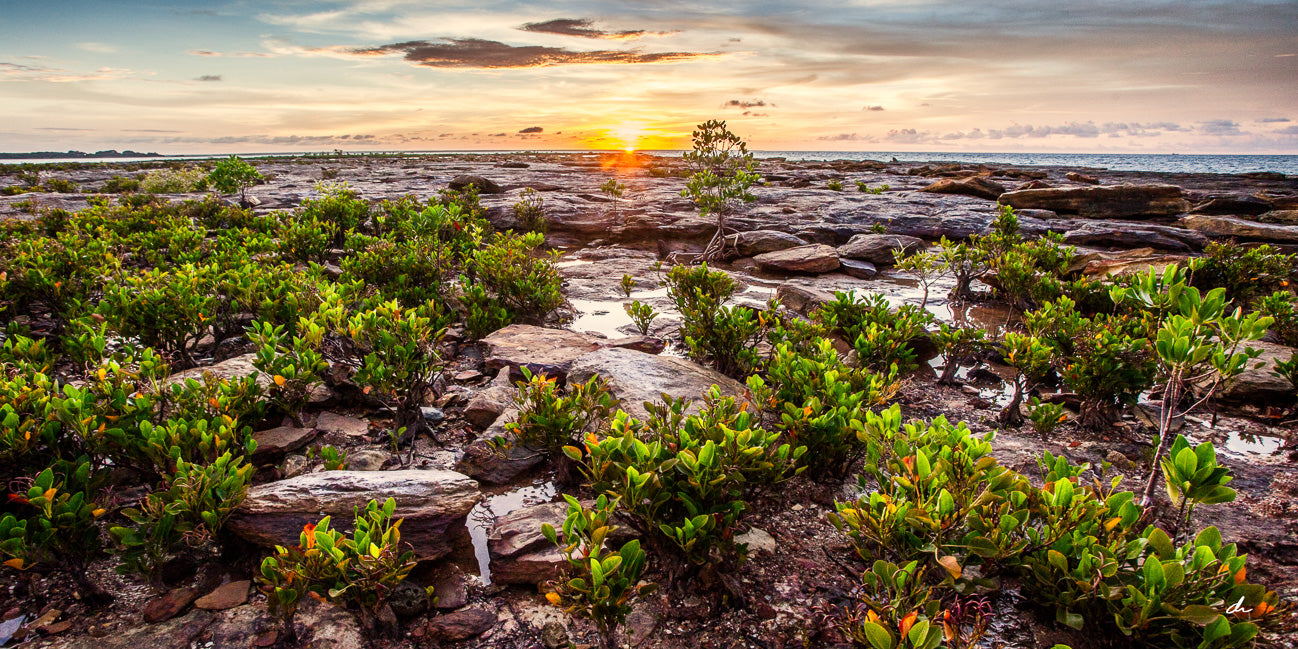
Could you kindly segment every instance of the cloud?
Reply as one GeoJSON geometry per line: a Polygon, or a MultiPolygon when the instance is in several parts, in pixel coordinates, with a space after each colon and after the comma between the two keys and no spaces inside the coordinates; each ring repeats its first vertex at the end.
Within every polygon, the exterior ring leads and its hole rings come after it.
{"type": "MultiPolygon", "coordinates": [[[[613,50],[575,51],[564,48],[537,46],[514,46],[495,41],[472,38],[459,39],[442,39],[438,42],[419,40],[396,43],[370,48],[347,49],[345,53],[357,56],[379,56],[399,54],[407,61],[419,66],[438,68],[474,68],[497,69],[552,67],[561,65],[666,63],[703,58],[715,58],[716,54],[677,52],[646,53],[635,50],[613,50]]],[[[321,53],[334,52],[336,48],[322,48],[321,53]]]]}
{"type": "Polygon", "coordinates": [[[275,54],[266,52],[221,52],[209,50],[202,50],[197,49],[190,50],[186,53],[193,56],[212,57],[245,58],[270,58],[275,56],[275,54]]]}
{"type": "Polygon", "coordinates": [[[60,68],[26,65],[7,62],[0,62],[0,81],[35,81],[61,83],[81,81],[92,81],[122,79],[138,75],[135,71],[123,68],[102,67],[92,72],[75,72],[60,68]]]}
{"type": "Polygon", "coordinates": [[[1239,127],[1239,123],[1226,119],[1216,119],[1200,122],[1198,130],[1202,134],[1213,136],[1236,136],[1246,134],[1239,127]]]}
{"type": "Polygon", "coordinates": [[[936,139],[944,141],[971,139],[1018,139],[1022,138],[1037,139],[1059,136],[1068,136],[1087,139],[1096,138],[1102,135],[1113,137],[1155,137],[1167,132],[1186,132],[1190,130],[1174,122],[1108,122],[1098,125],[1090,121],[1082,123],[1074,122],[1052,126],[1040,126],[1016,124],[1002,128],[974,128],[969,131],[958,131],[945,134],[936,139]]]}
{"type": "Polygon", "coordinates": [[[1298,125],[1292,125],[1276,130],[1275,133],[1283,135],[1293,135],[1298,136],[1298,125]]]}
{"type": "Polygon", "coordinates": [[[529,127],[520,130],[518,133],[523,134],[536,134],[543,133],[544,130],[543,127],[537,126],[529,127]]]}
{"type": "Polygon", "coordinates": [[[225,145],[232,144],[305,145],[337,144],[350,143],[364,143],[377,138],[373,134],[343,134],[341,135],[290,135],[282,136],[260,135],[226,136],[205,138],[191,137],[169,137],[159,141],[163,143],[199,143],[225,145]]]}
{"type": "Polygon", "coordinates": [[[870,105],[863,108],[864,111],[877,112],[883,111],[886,109],[880,105],[870,105]]]}
{"type": "Polygon", "coordinates": [[[927,131],[921,132],[911,128],[904,129],[896,129],[890,130],[884,139],[890,142],[911,144],[932,141],[927,131]]]}
{"type": "Polygon", "coordinates": [[[117,51],[116,46],[97,42],[83,42],[77,44],[77,47],[82,50],[94,53],[113,53],[117,51]]]}
{"type": "Polygon", "coordinates": [[[201,75],[193,80],[203,82],[219,82],[223,80],[222,75],[201,75]]]}
{"type": "Polygon", "coordinates": [[[58,127],[39,127],[33,130],[60,132],[83,132],[92,131],[92,129],[84,128],[58,127]]]}
{"type": "Polygon", "coordinates": [[[1270,117],[1266,118],[1261,118],[1254,121],[1260,123],[1286,123],[1292,121],[1288,118],[1284,117],[1270,117]]]}
{"type": "Polygon", "coordinates": [[[825,141],[876,141],[875,138],[867,135],[859,135],[856,133],[842,133],[834,135],[819,136],[816,140],[825,141]]]}
{"type": "Polygon", "coordinates": [[[757,107],[764,107],[768,105],[764,100],[758,99],[752,100],[750,101],[746,100],[732,99],[725,103],[723,107],[731,107],[747,109],[757,107]]]}
{"type": "Polygon", "coordinates": [[[614,31],[601,30],[593,27],[593,21],[586,19],[555,19],[550,21],[528,23],[519,28],[523,31],[571,36],[594,39],[617,40],[627,40],[636,39],[648,35],[667,35],[675,32],[652,32],[644,30],[614,31]]]}

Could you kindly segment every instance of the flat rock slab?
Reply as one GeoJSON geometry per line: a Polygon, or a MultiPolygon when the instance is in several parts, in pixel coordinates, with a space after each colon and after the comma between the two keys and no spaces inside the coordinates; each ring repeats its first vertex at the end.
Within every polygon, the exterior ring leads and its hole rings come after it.
{"type": "Polygon", "coordinates": [[[333,517],[333,527],[342,530],[349,529],[355,508],[364,506],[371,500],[384,501],[390,496],[397,501],[396,518],[403,518],[402,531],[403,541],[410,542],[419,560],[439,558],[451,552],[451,528],[462,526],[465,517],[481,497],[477,482],[462,474],[453,471],[408,469],[396,471],[324,471],[253,487],[228,524],[230,529],[251,542],[266,546],[297,544],[304,525],[317,523],[325,514],[333,517]]]}
{"type": "Polygon", "coordinates": [[[1219,237],[1230,237],[1244,240],[1278,242],[1298,242],[1298,226],[1264,223],[1226,216],[1195,215],[1184,216],[1180,222],[1182,226],[1209,235],[1219,237]]]}
{"type": "Polygon", "coordinates": [[[1259,405],[1281,405],[1291,403],[1294,398],[1294,389],[1287,380],[1273,372],[1275,360],[1287,361],[1298,351],[1291,347],[1262,341],[1249,341],[1243,345],[1261,350],[1260,357],[1248,363],[1248,369],[1224,385],[1218,398],[1235,403],[1249,403],[1259,405]],[[1263,363],[1261,367],[1255,367],[1259,362],[1263,363]]]}
{"type": "Polygon", "coordinates": [[[322,412],[318,417],[314,428],[323,433],[333,433],[353,437],[361,437],[369,434],[369,423],[362,419],[338,414],[331,412],[322,412]]]}
{"type": "Polygon", "coordinates": [[[921,192],[944,194],[966,195],[995,201],[1007,190],[1000,184],[981,176],[972,176],[965,178],[944,178],[920,190],[921,192]]]}
{"type": "Polygon", "coordinates": [[[186,615],[156,624],[136,625],[124,625],[119,631],[102,638],[91,638],[84,636],[72,636],[65,638],[51,639],[46,646],[66,649],[190,649],[192,643],[212,624],[216,614],[209,611],[193,610],[186,615]]]}
{"type": "Polygon", "coordinates": [[[205,374],[228,380],[239,379],[249,376],[257,375],[257,384],[263,388],[269,387],[271,383],[271,378],[257,369],[253,364],[256,354],[251,353],[231,358],[210,366],[193,368],[172,374],[165,380],[165,384],[181,383],[191,378],[201,382],[205,374]]]}
{"type": "Polygon", "coordinates": [[[497,614],[491,611],[480,609],[463,609],[432,618],[423,629],[423,640],[433,642],[457,642],[478,636],[495,626],[498,621],[497,614]]]}
{"type": "Polygon", "coordinates": [[[520,367],[526,367],[534,374],[543,373],[550,377],[563,379],[576,358],[600,348],[600,339],[570,330],[546,328],[529,325],[510,325],[487,336],[483,341],[487,346],[486,365],[492,372],[508,366],[512,375],[521,376],[520,367]]]}
{"type": "Polygon", "coordinates": [[[504,412],[476,439],[465,448],[463,454],[455,466],[456,470],[482,482],[499,485],[510,483],[519,475],[545,461],[547,454],[526,447],[517,441],[517,437],[506,430],[505,424],[516,419],[518,410],[511,408],[504,412]],[[492,442],[500,437],[505,443],[504,448],[499,448],[492,442]]]}
{"type": "MultiPolygon", "coordinates": [[[[658,402],[664,393],[676,398],[684,398],[697,401],[713,385],[719,386],[723,395],[739,396],[747,390],[744,385],[716,371],[683,358],[653,355],[622,348],[605,348],[583,356],[574,362],[569,373],[569,381],[584,382],[597,375],[607,379],[611,393],[620,401],[620,407],[633,417],[644,420],[648,417],[643,402],[658,402]]],[[[691,405],[690,411],[697,409],[691,405]]]]}
{"type": "Polygon", "coordinates": [[[836,299],[834,294],[828,291],[813,288],[790,282],[782,284],[776,289],[776,297],[784,307],[804,316],[808,316],[820,306],[836,299]]]}
{"type": "Polygon", "coordinates": [[[305,446],[319,433],[315,428],[302,428],[287,426],[283,426],[253,433],[253,438],[258,444],[253,456],[258,461],[275,459],[305,446]]]}
{"type": "Polygon", "coordinates": [[[757,255],[753,258],[758,267],[763,269],[790,272],[819,274],[833,271],[839,268],[839,260],[837,250],[832,246],[821,244],[812,244],[757,255]]]}
{"type": "Polygon", "coordinates": [[[1101,186],[1031,189],[1008,192],[1000,196],[999,203],[1019,209],[1043,209],[1062,214],[1076,214],[1090,218],[1116,218],[1170,216],[1187,212],[1191,208],[1180,187],[1169,185],[1116,185],[1112,186],[1101,186]]]}
{"type": "Polygon", "coordinates": [[[522,508],[497,519],[488,534],[488,548],[491,561],[491,579],[493,583],[516,584],[536,584],[554,578],[566,561],[560,551],[541,535],[541,525],[546,522],[560,531],[569,507],[566,502],[552,502],[522,508]]]}
{"type": "Polygon", "coordinates": [[[183,612],[198,598],[199,594],[195,588],[174,588],[165,594],[154,598],[148,601],[143,610],[143,618],[146,623],[153,624],[171,619],[183,612]]]}
{"type": "Polygon", "coordinates": [[[226,583],[193,602],[196,608],[206,610],[224,610],[233,608],[244,604],[248,599],[251,583],[248,579],[226,583]]]}
{"type": "Polygon", "coordinates": [[[921,239],[917,237],[899,234],[859,234],[854,236],[846,243],[838,248],[838,255],[844,258],[860,260],[879,265],[892,266],[895,260],[894,252],[899,251],[903,254],[924,249],[927,244],[921,239]]]}
{"type": "Polygon", "coordinates": [[[807,245],[808,242],[794,235],[783,232],[771,230],[754,230],[740,233],[727,237],[728,244],[734,247],[740,256],[748,257],[807,245]]]}

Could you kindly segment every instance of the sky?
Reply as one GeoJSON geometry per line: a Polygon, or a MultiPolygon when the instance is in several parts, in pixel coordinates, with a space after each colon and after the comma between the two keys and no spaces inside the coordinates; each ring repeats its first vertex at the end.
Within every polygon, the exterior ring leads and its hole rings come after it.
{"type": "Polygon", "coordinates": [[[688,148],[691,130],[702,121],[721,118],[756,150],[1016,152],[1298,153],[1298,1],[1208,0],[812,0],[796,3],[555,0],[538,4],[511,0],[164,1],[0,0],[0,151],[133,149],[171,154],[291,151],[688,148]]]}

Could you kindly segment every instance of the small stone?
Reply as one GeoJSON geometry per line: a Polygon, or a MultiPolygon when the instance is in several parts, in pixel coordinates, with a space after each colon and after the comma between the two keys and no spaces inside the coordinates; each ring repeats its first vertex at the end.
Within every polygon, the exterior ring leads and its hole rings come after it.
{"type": "Polygon", "coordinates": [[[748,532],[738,535],[734,538],[734,542],[738,544],[746,544],[750,555],[758,551],[763,551],[774,555],[777,545],[776,540],[767,532],[759,528],[752,527],[748,532]]]}
{"type": "Polygon", "coordinates": [[[840,270],[849,276],[861,279],[873,279],[877,274],[877,267],[872,263],[867,261],[850,259],[840,258],[840,270]]]}
{"type": "Polygon", "coordinates": [[[1116,450],[1110,450],[1106,457],[1106,461],[1113,466],[1121,469],[1128,470],[1134,467],[1134,463],[1124,454],[1116,450]]]}
{"type": "Polygon", "coordinates": [[[425,590],[416,584],[408,581],[403,581],[394,588],[389,598],[388,603],[395,614],[403,618],[411,618],[423,613],[428,607],[428,598],[425,590]]]}
{"type": "Polygon", "coordinates": [[[150,600],[144,607],[143,618],[147,623],[154,624],[168,620],[178,615],[190,606],[198,597],[198,591],[193,588],[184,587],[174,589],[163,595],[150,600]]]}
{"type": "Polygon", "coordinates": [[[442,610],[452,610],[460,608],[466,605],[468,600],[468,591],[465,580],[465,576],[460,569],[452,564],[451,569],[444,575],[433,581],[434,590],[433,595],[434,599],[433,607],[442,610]]]}
{"type": "Polygon", "coordinates": [[[383,469],[385,465],[392,456],[387,452],[374,449],[363,449],[349,454],[347,458],[347,463],[348,469],[356,471],[379,471],[383,469]]]}
{"type": "Polygon", "coordinates": [[[440,423],[445,419],[444,411],[440,408],[431,406],[421,407],[421,413],[427,423],[433,425],[440,423]]]}
{"type": "Polygon", "coordinates": [[[226,610],[244,604],[248,599],[250,584],[250,580],[241,580],[224,584],[194,602],[196,608],[208,610],[226,610]]]}
{"type": "Polygon", "coordinates": [[[464,370],[453,375],[453,380],[462,382],[473,381],[480,379],[484,376],[483,373],[477,370],[464,370]]]}
{"type": "Polygon", "coordinates": [[[281,468],[282,477],[286,479],[302,475],[309,463],[305,456],[298,454],[286,456],[283,462],[281,468]]]}
{"type": "Polygon", "coordinates": [[[253,433],[253,437],[257,444],[253,457],[258,460],[279,457],[286,453],[300,449],[308,443],[316,436],[318,430],[310,428],[300,428],[288,426],[282,426],[277,428],[253,433]]]}
{"type": "Polygon", "coordinates": [[[425,640],[439,642],[457,642],[480,635],[493,627],[497,621],[497,615],[484,609],[462,609],[457,611],[436,617],[429,621],[425,628],[425,640]]]}
{"type": "Polygon", "coordinates": [[[796,504],[791,507],[791,511],[801,511],[805,508],[800,504],[796,504]]]}
{"type": "Polygon", "coordinates": [[[569,639],[567,631],[558,621],[550,621],[545,624],[542,629],[541,636],[542,644],[548,649],[566,649],[569,645],[569,639]]]}
{"type": "Polygon", "coordinates": [[[323,412],[318,417],[315,428],[324,433],[336,433],[353,437],[369,435],[369,426],[367,422],[361,419],[341,415],[331,412],[323,412]]]}
{"type": "Polygon", "coordinates": [[[37,629],[48,635],[53,635],[61,633],[71,628],[72,624],[72,620],[63,620],[65,621],[58,622],[40,627],[37,629]]]}
{"type": "Polygon", "coordinates": [[[776,610],[769,604],[765,602],[760,602],[755,606],[755,611],[759,618],[765,620],[771,620],[776,618],[777,614],[776,610]]]}

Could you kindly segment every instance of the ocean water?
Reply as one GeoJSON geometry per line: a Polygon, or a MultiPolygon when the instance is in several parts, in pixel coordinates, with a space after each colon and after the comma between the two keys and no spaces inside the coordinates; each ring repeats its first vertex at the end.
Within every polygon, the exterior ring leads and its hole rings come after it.
{"type": "MultiPolygon", "coordinates": [[[[1116,171],[1143,171],[1169,173],[1204,173],[1237,174],[1259,172],[1276,172],[1298,177],[1298,155],[1125,154],[1121,153],[1087,154],[1053,153],[960,153],[956,152],[830,151],[753,151],[757,158],[781,157],[791,160],[872,160],[886,162],[895,159],[904,163],[952,162],[1105,169],[1116,171]]],[[[0,164],[46,164],[66,162],[95,163],[182,160],[199,160],[225,157],[229,154],[189,154],[183,155],[142,158],[85,159],[0,159],[0,164]]],[[[459,151],[348,151],[347,155],[413,155],[502,154],[514,153],[507,150],[463,150],[459,151]]],[[[289,157],[303,155],[307,152],[276,152],[239,154],[251,158],[289,157]]],[[[597,151],[556,150],[552,151],[529,151],[525,153],[604,153],[597,151]]],[[[679,156],[683,151],[655,150],[642,153],[665,156],[679,156]]]]}
{"type": "Polygon", "coordinates": [[[962,153],[940,152],[854,152],[817,151],[763,151],[754,153],[759,157],[784,157],[791,160],[870,160],[887,161],[895,159],[905,162],[933,162],[937,161],[1006,164],[1026,166],[1075,167],[1105,169],[1116,171],[1145,171],[1169,173],[1206,173],[1237,174],[1257,172],[1276,172],[1288,175],[1298,175],[1298,155],[1123,154],[1119,153],[1088,154],[1048,153],[962,153]]]}

